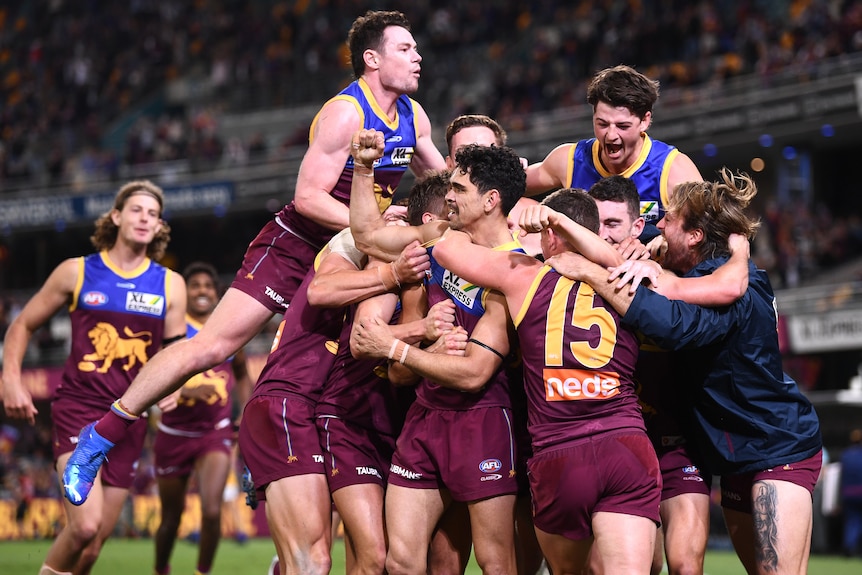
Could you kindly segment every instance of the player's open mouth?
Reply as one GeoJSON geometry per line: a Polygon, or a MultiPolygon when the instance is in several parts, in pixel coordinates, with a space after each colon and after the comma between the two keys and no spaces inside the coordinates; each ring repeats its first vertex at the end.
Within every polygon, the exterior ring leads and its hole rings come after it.
{"type": "Polygon", "coordinates": [[[605,144],[605,148],[608,154],[609,155],[613,155],[617,154],[622,151],[622,145],[620,144],[605,144]]]}

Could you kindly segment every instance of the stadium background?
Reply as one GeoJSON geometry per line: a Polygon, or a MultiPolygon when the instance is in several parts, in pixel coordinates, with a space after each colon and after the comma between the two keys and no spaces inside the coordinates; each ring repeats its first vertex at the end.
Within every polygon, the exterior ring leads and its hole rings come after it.
{"type": "MultiPolygon", "coordinates": [[[[236,1],[232,0],[91,2],[25,0],[0,7],[0,332],[61,259],[89,252],[93,219],[107,209],[120,181],[148,177],[165,187],[172,239],[165,263],[178,270],[195,259],[214,263],[228,282],[247,245],[270,215],[291,197],[313,112],[351,79],[343,40],[352,20],[367,9],[402,9],[411,20],[424,62],[417,100],[428,110],[441,151],[445,124],[459,113],[487,113],[509,131],[509,143],[529,161],[538,161],[557,144],[591,136],[590,108],[585,103],[585,84],[597,69],[626,62],[661,82],[662,91],[650,133],[689,154],[707,179],[722,165],[754,174],[760,191],[755,208],[764,224],[753,246],[753,258],[768,271],[777,291],[784,364],[818,406],[831,459],[839,455],[851,426],[862,421],[862,186],[854,167],[862,148],[862,3],[858,0],[707,0],[450,1],[374,2],[363,0],[236,1]]],[[[55,495],[44,448],[49,396],[67,349],[68,319],[61,314],[36,336],[27,357],[28,378],[44,419],[35,430],[4,422],[0,435],[1,497],[17,502],[29,492],[55,495]],[[21,490],[21,477],[38,486],[21,490]]],[[[265,333],[251,346],[252,355],[266,353],[270,333],[265,333]]],[[[404,193],[413,180],[407,177],[398,192],[404,193]]]]}

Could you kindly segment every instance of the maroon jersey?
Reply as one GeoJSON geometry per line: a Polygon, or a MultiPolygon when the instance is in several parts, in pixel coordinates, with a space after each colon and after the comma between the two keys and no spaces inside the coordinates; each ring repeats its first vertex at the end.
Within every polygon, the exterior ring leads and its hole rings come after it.
{"type": "MultiPolygon", "coordinates": [[[[232,412],[231,395],[236,383],[232,366],[233,356],[219,365],[194,376],[185,383],[184,387],[212,386],[215,392],[205,400],[183,397],[179,398],[177,408],[161,414],[160,425],[179,431],[202,433],[229,426],[232,412]]],[[[200,331],[203,325],[187,315],[187,337],[192,337],[200,331]]]]}
{"type": "MultiPolygon", "coordinates": [[[[350,351],[349,342],[356,306],[351,306],[348,320],[344,325],[339,343],[338,352],[316,409],[316,416],[335,416],[363,428],[394,437],[400,433],[407,411],[415,396],[414,387],[395,387],[388,380],[388,359],[354,359],[350,351]]],[[[396,313],[390,323],[396,322],[400,314],[396,313]]]]}
{"type": "Polygon", "coordinates": [[[319,399],[323,385],[333,364],[338,346],[338,341],[343,322],[344,308],[323,308],[310,305],[307,299],[307,289],[314,277],[315,271],[311,270],[305,277],[283,317],[265,365],[252,392],[252,396],[293,394],[311,403],[315,403],[319,399]]]}
{"type": "Polygon", "coordinates": [[[528,424],[535,452],[554,445],[608,431],[627,428],[645,429],[632,379],[638,353],[638,341],[634,332],[620,326],[620,316],[587,284],[566,279],[546,265],[537,276],[514,322],[520,340],[524,371],[524,383],[528,400],[528,424]]]}
{"type": "Polygon", "coordinates": [[[67,398],[91,407],[106,408],[125,392],[140,369],[161,347],[169,296],[167,269],[147,259],[135,270],[124,271],[116,267],[103,252],[79,258],[78,281],[69,310],[71,322],[71,349],[63,371],[62,383],[56,393],[56,398],[67,398]]]}
{"type": "MultiPolygon", "coordinates": [[[[464,410],[479,407],[502,407],[511,408],[511,398],[509,392],[508,368],[517,362],[515,346],[498,371],[485,385],[480,391],[473,393],[464,392],[444,387],[427,378],[422,380],[416,390],[416,401],[421,405],[430,409],[464,410]]],[[[485,311],[484,303],[488,293],[486,289],[468,282],[441,266],[434,257],[433,250],[437,240],[431,240],[427,248],[430,257],[431,271],[430,280],[426,281],[428,307],[449,299],[455,303],[455,325],[463,327],[470,335],[485,311]]],[[[518,242],[514,241],[493,249],[500,251],[515,251],[523,253],[523,249],[518,242]]]]}

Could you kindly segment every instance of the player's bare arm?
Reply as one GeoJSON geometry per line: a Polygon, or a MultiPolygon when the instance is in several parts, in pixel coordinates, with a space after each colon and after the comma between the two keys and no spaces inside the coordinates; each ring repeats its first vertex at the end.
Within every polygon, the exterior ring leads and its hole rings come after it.
{"type": "Polygon", "coordinates": [[[502,364],[503,358],[509,353],[508,328],[509,319],[505,299],[498,293],[490,293],[486,300],[486,310],[471,334],[463,356],[443,353],[433,353],[407,345],[394,337],[391,328],[377,318],[363,318],[355,323],[351,339],[351,348],[373,357],[387,357],[408,367],[415,372],[444,386],[464,391],[478,391],[487,383],[502,364]]]}
{"type": "Polygon", "coordinates": [[[342,100],[332,100],[325,105],[312,129],[309,147],[303,159],[298,173],[294,200],[297,211],[302,215],[330,229],[340,231],[349,225],[348,209],[345,205],[331,197],[330,193],[338,181],[350,152],[351,136],[361,125],[361,120],[358,112],[352,103],[342,100]]]}
{"type": "Polygon", "coordinates": [[[564,239],[575,249],[589,259],[602,265],[609,266],[620,265],[623,261],[623,257],[615,248],[596,234],[580,225],[564,215],[539,203],[522,211],[519,224],[521,228],[527,232],[540,232],[545,229],[550,229],[564,239]]]}
{"type": "Polygon", "coordinates": [[[535,276],[541,268],[543,264],[533,257],[518,252],[493,250],[473,243],[467,233],[448,230],[434,247],[435,258],[446,269],[473,284],[497,291],[504,294],[512,311],[519,309],[535,276]]]}
{"type": "Polygon", "coordinates": [[[533,196],[545,192],[567,187],[564,181],[567,173],[568,159],[574,144],[566,143],[556,147],[546,156],[544,160],[527,166],[526,171],[526,196],[533,196]]]}
{"type": "Polygon", "coordinates": [[[423,108],[418,103],[414,101],[414,117],[417,130],[417,141],[410,167],[414,174],[418,177],[422,176],[426,171],[431,169],[438,170],[446,167],[444,158],[434,144],[431,134],[432,132],[431,122],[423,108]]]}
{"type": "MultiPolygon", "coordinates": [[[[187,330],[186,315],[187,298],[185,281],[179,273],[170,270],[168,277],[168,306],[165,318],[164,341],[171,342],[185,338],[187,330]]],[[[183,386],[155,403],[162,412],[169,412],[178,407],[180,397],[190,392],[183,386]]]]}
{"type": "Polygon", "coordinates": [[[586,282],[606,301],[621,314],[625,314],[630,306],[634,296],[628,289],[618,289],[615,282],[610,281],[607,269],[574,252],[564,252],[548,259],[547,264],[553,267],[558,273],[573,280],[586,282]]]}
{"type": "Polygon", "coordinates": [[[435,342],[455,328],[455,304],[449,300],[444,300],[433,305],[424,317],[413,317],[412,321],[400,322],[391,326],[393,336],[404,341],[410,345],[419,344],[423,342],[435,342]]]}
{"type": "Polygon", "coordinates": [[[170,271],[168,280],[169,284],[168,291],[170,295],[167,311],[165,317],[164,339],[168,341],[184,336],[187,330],[186,315],[187,297],[186,288],[186,284],[182,276],[178,272],[170,271]]]}
{"type": "MultiPolygon", "coordinates": [[[[455,304],[450,300],[444,300],[428,308],[427,295],[424,284],[416,284],[403,289],[400,294],[402,310],[398,323],[393,332],[395,336],[409,344],[414,345],[424,343],[432,344],[426,350],[435,353],[439,351],[436,339],[442,335],[454,331],[455,313],[455,304]]],[[[389,361],[388,374],[390,382],[394,385],[404,386],[417,384],[421,378],[407,367],[397,362],[389,361]]],[[[466,345],[466,337],[463,343],[466,345]]]]}
{"type": "Polygon", "coordinates": [[[425,271],[431,267],[426,250],[414,242],[406,247],[394,262],[367,267],[362,270],[357,270],[356,266],[337,253],[329,252],[324,258],[308,289],[307,295],[310,305],[322,307],[342,307],[388,291],[397,290],[403,285],[419,282],[425,277],[425,271]]]}
{"type": "Polygon", "coordinates": [[[616,282],[615,287],[622,290],[628,283],[630,293],[634,294],[638,286],[645,280],[650,288],[670,299],[676,299],[703,306],[722,306],[729,305],[744,295],[748,287],[750,246],[746,237],[740,234],[733,234],[728,238],[731,255],[728,261],[709,275],[697,277],[680,277],[651,261],[627,261],[622,265],[612,269],[608,279],[616,282]]]}
{"type": "MultiPolygon", "coordinates": [[[[398,325],[414,325],[416,321],[422,320],[429,311],[425,286],[421,284],[415,284],[402,289],[400,295],[402,310],[398,321],[398,325]]],[[[394,385],[401,386],[416,385],[421,378],[408,368],[396,362],[389,361],[388,375],[390,382],[394,385]]],[[[423,341],[418,336],[403,340],[412,345],[423,341]]],[[[358,350],[351,348],[351,352],[357,357],[358,350]]],[[[363,318],[374,314],[362,313],[363,318]]],[[[361,308],[357,314],[357,320],[360,316],[361,308]]]]}
{"type": "Polygon", "coordinates": [[[393,261],[406,246],[415,241],[422,243],[439,236],[448,228],[448,222],[431,222],[422,226],[388,226],[380,213],[374,193],[374,161],[382,156],[384,148],[383,133],[378,131],[364,129],[354,133],[350,148],[355,161],[354,174],[351,191],[351,206],[349,210],[349,222],[356,246],[369,256],[386,261],[393,261]]]}
{"type": "Polygon", "coordinates": [[[704,181],[695,163],[685,154],[679,153],[672,162],[668,176],[667,188],[669,196],[673,196],[673,191],[677,185],[684,182],[697,181],[704,181]]]}
{"type": "Polygon", "coordinates": [[[33,403],[30,392],[23,385],[21,378],[21,368],[28,345],[35,331],[44,324],[64,305],[68,304],[76,286],[82,258],[72,258],[66,260],[56,267],[39,291],[29,300],[20,313],[8,327],[3,349],[3,370],[2,383],[4,407],[7,417],[25,420],[32,425],[38,412],[33,403]]]}

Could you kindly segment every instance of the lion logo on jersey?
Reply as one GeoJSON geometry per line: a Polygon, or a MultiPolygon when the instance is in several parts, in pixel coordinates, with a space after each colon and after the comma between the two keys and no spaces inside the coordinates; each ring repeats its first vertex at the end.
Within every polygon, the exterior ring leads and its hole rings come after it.
{"type": "Polygon", "coordinates": [[[384,190],[380,184],[374,183],[374,194],[379,210],[381,214],[386,211],[392,203],[392,201],[395,191],[389,186],[384,190]]]}
{"type": "Polygon", "coordinates": [[[201,401],[209,405],[213,405],[217,403],[222,406],[226,405],[229,397],[227,389],[230,377],[226,372],[209,369],[193,377],[186,382],[183,387],[183,394],[177,402],[181,405],[192,407],[197,401],[201,401]]]}
{"type": "Polygon", "coordinates": [[[127,326],[123,328],[126,338],[122,338],[114,326],[105,322],[99,322],[88,331],[88,336],[93,345],[96,353],[85,354],[78,366],[81,371],[90,372],[95,370],[100,373],[106,373],[114,361],[126,359],[126,363],[122,366],[125,371],[129,370],[138,362],[145,364],[149,358],[146,352],[147,347],[152,344],[152,332],[146,331],[134,333],[127,326]],[[96,370],[95,361],[102,361],[102,365],[96,370]]]}

